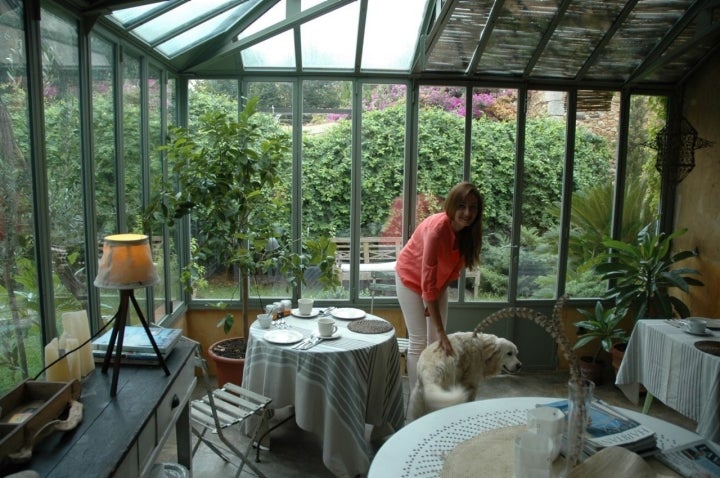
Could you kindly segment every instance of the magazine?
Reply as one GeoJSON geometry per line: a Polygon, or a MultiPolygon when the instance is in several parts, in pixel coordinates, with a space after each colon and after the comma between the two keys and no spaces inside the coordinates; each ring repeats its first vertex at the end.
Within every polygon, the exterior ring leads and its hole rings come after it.
{"type": "MultiPolygon", "coordinates": [[[[122,352],[141,352],[154,354],[154,350],[150,342],[148,335],[143,326],[125,326],[122,348],[122,352]]],[[[167,355],[175,346],[182,335],[182,330],[180,329],[157,327],[149,327],[158,348],[163,355],[167,355]]],[[[96,350],[106,351],[108,346],[112,332],[111,329],[104,334],[93,341],[93,348],[96,350]]]]}
{"type": "MultiPolygon", "coordinates": [[[[607,404],[599,400],[593,400],[591,404],[589,421],[584,438],[584,454],[589,457],[604,448],[615,446],[620,446],[644,456],[658,452],[656,433],[652,430],[623,414],[607,404]]],[[[558,408],[567,416],[568,406],[567,399],[543,405],[558,408]]],[[[565,450],[564,444],[561,453],[565,450]]],[[[565,435],[562,441],[566,441],[565,435]]]]}
{"type": "Polygon", "coordinates": [[[655,456],[655,458],[670,468],[686,478],[703,478],[720,477],[720,453],[717,449],[712,447],[708,441],[704,440],[699,440],[689,444],[665,450],[655,456]]]}
{"type": "MultiPolygon", "coordinates": [[[[144,352],[127,352],[123,350],[121,356],[120,363],[124,365],[159,365],[160,362],[157,355],[153,352],[148,353],[144,352]]],[[[94,362],[100,364],[104,363],[105,356],[107,352],[102,350],[93,350],[93,354],[94,362]]],[[[115,360],[115,351],[110,360],[111,365],[115,360]]],[[[161,354],[165,360],[167,358],[167,354],[161,354]]]]}

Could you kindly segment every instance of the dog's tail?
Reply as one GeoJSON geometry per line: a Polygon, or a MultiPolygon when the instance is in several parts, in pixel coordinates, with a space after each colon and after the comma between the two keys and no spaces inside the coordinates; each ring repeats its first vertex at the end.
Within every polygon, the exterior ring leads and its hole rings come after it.
{"type": "Polygon", "coordinates": [[[458,404],[466,402],[470,400],[469,393],[464,387],[457,385],[452,386],[449,390],[442,387],[436,384],[424,384],[424,399],[429,409],[436,410],[458,404]]]}

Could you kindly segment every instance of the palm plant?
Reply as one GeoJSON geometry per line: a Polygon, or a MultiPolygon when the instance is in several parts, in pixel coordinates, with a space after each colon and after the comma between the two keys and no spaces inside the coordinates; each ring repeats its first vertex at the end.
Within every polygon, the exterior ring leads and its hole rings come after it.
{"type": "Polygon", "coordinates": [[[610,250],[606,256],[609,261],[596,265],[595,270],[605,280],[610,280],[611,284],[604,298],[615,300],[616,307],[625,308],[633,311],[636,320],[646,317],[673,317],[677,315],[686,318],[689,314],[689,309],[680,298],[670,295],[669,290],[675,287],[687,293],[691,286],[703,286],[702,282],[691,276],[701,274],[696,269],[677,266],[679,262],[698,255],[696,251],[684,250],[674,254],[670,253],[672,240],[686,233],[687,229],[678,230],[669,234],[657,232],[657,222],[652,222],[639,231],[633,243],[610,239],[605,239],[602,244],[610,250]]]}

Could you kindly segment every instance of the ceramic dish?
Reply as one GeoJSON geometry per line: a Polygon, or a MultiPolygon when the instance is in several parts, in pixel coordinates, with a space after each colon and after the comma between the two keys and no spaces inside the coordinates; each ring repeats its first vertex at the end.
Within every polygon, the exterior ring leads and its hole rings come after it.
{"type": "Polygon", "coordinates": [[[266,341],[273,343],[286,345],[296,343],[304,339],[304,335],[300,332],[295,330],[289,329],[279,329],[267,332],[263,337],[266,341]]]}
{"type": "Polygon", "coordinates": [[[324,337],[326,336],[322,336],[320,337],[321,341],[332,340],[333,340],[337,339],[341,337],[341,335],[339,331],[336,332],[330,336],[324,337]]]}
{"type": "Polygon", "coordinates": [[[291,314],[296,317],[303,318],[313,318],[319,315],[321,309],[317,308],[313,308],[310,314],[301,314],[298,308],[293,308],[295,309],[291,309],[291,314]]]}
{"type": "Polygon", "coordinates": [[[345,320],[355,320],[365,318],[366,314],[363,310],[355,308],[339,308],[331,311],[331,315],[335,318],[345,320]]]}
{"type": "Polygon", "coordinates": [[[692,332],[686,329],[683,329],[684,332],[690,334],[690,335],[701,336],[709,336],[713,335],[710,331],[710,330],[706,328],[706,330],[702,333],[700,333],[692,332]]]}

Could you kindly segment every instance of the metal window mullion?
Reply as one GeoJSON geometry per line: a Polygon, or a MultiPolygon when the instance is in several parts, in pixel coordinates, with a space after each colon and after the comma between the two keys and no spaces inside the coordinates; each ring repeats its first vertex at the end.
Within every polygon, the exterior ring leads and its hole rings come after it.
{"type": "Polygon", "coordinates": [[[79,33],[79,95],[80,112],[81,160],[82,187],[85,227],[85,252],[86,286],[88,299],[87,310],[92,322],[98,322],[90,326],[99,328],[99,319],[101,315],[99,290],[91,284],[97,273],[97,259],[98,250],[96,216],[96,202],[93,123],[91,43],[89,29],[82,24],[79,33]]]}
{"type": "Polygon", "coordinates": [[[36,269],[38,274],[38,299],[43,344],[47,344],[58,335],[55,322],[54,295],[52,272],[50,229],[47,170],[47,153],[45,145],[45,133],[43,95],[43,79],[40,19],[40,0],[29,0],[24,3],[24,23],[26,51],[29,123],[30,170],[32,182],[33,216],[35,232],[35,255],[37,263],[36,269]]]}
{"type": "Polygon", "coordinates": [[[565,291],[565,283],[567,275],[567,270],[569,246],[569,235],[571,216],[574,170],[577,111],[577,100],[578,96],[577,89],[573,89],[568,92],[566,127],[565,161],[564,168],[561,201],[561,210],[557,266],[556,285],[556,298],[562,296],[565,291]]]}
{"type": "Polygon", "coordinates": [[[527,116],[527,87],[523,87],[518,90],[518,104],[514,180],[514,190],[512,212],[511,241],[509,271],[508,295],[507,299],[509,304],[513,304],[517,302],[518,276],[522,213],[523,193],[523,187],[525,143],[527,116]]]}
{"type": "MultiPolygon", "coordinates": [[[[296,248],[293,252],[302,252],[302,241],[303,237],[302,220],[302,184],[303,162],[303,148],[302,150],[303,126],[302,122],[303,114],[303,81],[292,81],[293,88],[292,111],[299,112],[292,115],[292,139],[293,143],[292,152],[292,183],[291,230],[291,236],[296,248]]],[[[294,299],[302,296],[301,284],[299,282],[294,289],[294,299]]]]}
{"type": "Polygon", "coordinates": [[[361,215],[362,175],[361,171],[362,161],[362,142],[360,137],[362,120],[362,104],[361,83],[353,80],[352,111],[351,120],[352,124],[351,143],[351,198],[350,219],[351,241],[350,248],[352,252],[350,266],[350,301],[355,302],[359,296],[359,273],[361,222],[361,215]]]}

